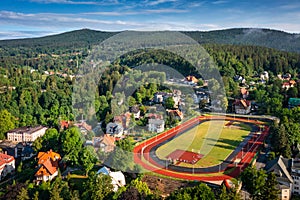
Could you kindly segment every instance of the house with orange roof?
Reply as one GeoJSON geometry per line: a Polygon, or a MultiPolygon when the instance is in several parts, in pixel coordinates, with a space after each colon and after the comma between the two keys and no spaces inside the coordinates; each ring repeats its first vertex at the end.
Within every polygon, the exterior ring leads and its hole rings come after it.
{"type": "MultiPolygon", "coordinates": [[[[104,136],[98,137],[93,137],[91,142],[90,145],[92,145],[95,149],[97,152],[99,148],[102,152],[106,152],[107,153],[113,151],[116,145],[115,144],[116,138],[108,134],[104,134],[104,136]]],[[[86,141],[86,145],[88,144],[86,141]]]]}
{"type": "Polygon", "coordinates": [[[8,155],[5,153],[0,153],[0,180],[2,179],[9,174],[13,173],[15,170],[15,160],[13,156],[8,155]]]}
{"type": "Polygon", "coordinates": [[[191,85],[197,84],[199,80],[194,76],[189,75],[189,77],[188,75],[185,79],[185,83],[186,82],[191,85]]]}
{"type": "Polygon", "coordinates": [[[55,152],[54,152],[50,149],[49,151],[45,152],[39,152],[37,156],[38,162],[38,169],[36,173],[35,172],[36,182],[38,183],[42,181],[46,181],[51,180],[58,175],[59,160],[60,162],[61,158],[61,155],[55,152]]]}

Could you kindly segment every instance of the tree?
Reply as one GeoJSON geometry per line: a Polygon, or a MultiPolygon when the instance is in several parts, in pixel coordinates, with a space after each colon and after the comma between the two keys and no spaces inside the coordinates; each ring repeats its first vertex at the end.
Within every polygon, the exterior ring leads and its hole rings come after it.
{"type": "Polygon", "coordinates": [[[276,187],[278,183],[276,179],[276,175],[273,173],[269,173],[267,176],[267,178],[263,193],[263,199],[268,199],[277,200],[278,198],[279,191],[276,187]]]}
{"type": "Polygon", "coordinates": [[[62,199],[60,195],[61,189],[62,188],[60,188],[58,183],[56,182],[54,182],[54,185],[50,192],[50,196],[49,200],[63,200],[63,197],[62,199]]]}
{"type": "Polygon", "coordinates": [[[37,190],[34,194],[33,200],[39,200],[39,192],[37,190]]]}
{"type": "Polygon", "coordinates": [[[20,190],[20,191],[17,196],[17,200],[29,200],[30,199],[28,193],[27,189],[24,187],[20,190]]]}
{"type": "Polygon", "coordinates": [[[79,154],[81,151],[83,146],[83,142],[81,136],[81,134],[78,128],[76,127],[72,127],[63,132],[61,141],[62,145],[62,150],[64,154],[64,159],[69,162],[72,165],[78,164],[79,160],[79,154]]]}
{"type": "Polygon", "coordinates": [[[15,122],[14,118],[11,114],[11,113],[6,110],[1,110],[0,113],[0,140],[5,139],[5,135],[4,134],[8,131],[14,128],[15,126],[15,122]]]}
{"type": "Polygon", "coordinates": [[[94,151],[94,150],[92,147],[91,149],[87,147],[84,147],[81,153],[80,160],[83,167],[85,171],[87,177],[88,172],[89,172],[93,167],[96,162],[96,158],[94,154],[90,151],[94,151]]]}
{"type": "Polygon", "coordinates": [[[98,200],[109,199],[107,198],[111,195],[113,187],[111,183],[111,177],[107,175],[101,174],[103,173],[97,174],[96,175],[93,171],[89,176],[88,180],[84,187],[85,188],[85,192],[83,194],[83,199],[90,200],[98,200]]]}
{"type": "Polygon", "coordinates": [[[257,170],[256,168],[248,166],[241,174],[241,179],[245,188],[250,194],[253,199],[263,199],[263,196],[266,195],[265,192],[265,188],[267,177],[267,175],[265,171],[263,170],[257,170]]]}
{"type": "Polygon", "coordinates": [[[173,98],[174,97],[168,97],[167,99],[166,97],[164,104],[166,109],[173,109],[175,104],[175,102],[173,98]]]}

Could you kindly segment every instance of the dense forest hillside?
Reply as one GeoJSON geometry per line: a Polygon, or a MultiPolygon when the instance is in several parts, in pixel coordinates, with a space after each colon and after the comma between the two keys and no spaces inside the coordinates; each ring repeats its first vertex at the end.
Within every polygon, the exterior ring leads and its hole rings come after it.
{"type": "MultiPolygon", "coordinates": [[[[191,31],[183,32],[197,41],[201,44],[228,44],[247,45],[260,46],[278,49],[283,51],[300,52],[300,34],[292,34],[276,30],[262,29],[238,28],[240,29],[232,29],[212,31],[202,32],[204,31],[191,31]]],[[[42,50],[46,48],[54,50],[54,49],[71,48],[75,49],[88,47],[90,45],[97,44],[107,38],[119,32],[105,32],[86,29],[82,29],[55,35],[38,38],[28,39],[6,40],[0,41],[0,48],[16,48],[21,47],[26,48],[33,48],[42,50]]]]}

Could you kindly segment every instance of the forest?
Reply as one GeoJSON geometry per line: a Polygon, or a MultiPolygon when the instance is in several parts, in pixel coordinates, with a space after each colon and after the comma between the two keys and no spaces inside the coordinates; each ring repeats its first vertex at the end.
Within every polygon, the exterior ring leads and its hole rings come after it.
{"type": "MultiPolygon", "coordinates": [[[[89,177],[81,187],[76,183],[62,177],[58,178],[52,183],[46,183],[36,187],[27,181],[31,179],[27,175],[26,167],[20,167],[17,172],[17,176],[21,177],[18,182],[7,188],[2,198],[7,199],[25,199],[104,199],[108,198],[119,199],[130,199],[132,194],[145,199],[155,199],[159,198],[139,179],[135,179],[118,193],[114,194],[110,192],[110,188],[101,189],[104,183],[111,181],[104,176],[95,177],[93,166],[96,162],[94,154],[87,148],[82,145],[84,141],[76,129],[60,130],[59,121],[64,120],[76,121],[73,111],[72,100],[73,85],[75,81],[73,77],[79,71],[80,67],[95,45],[117,33],[99,32],[85,29],[48,37],[31,39],[0,41],[0,140],[5,138],[5,134],[8,130],[23,126],[30,126],[40,124],[52,127],[45,136],[37,140],[33,145],[36,151],[52,148],[66,157],[65,162],[71,166],[81,166],[89,177]],[[76,143],[78,148],[72,149],[72,142],[76,143]],[[96,189],[101,192],[95,194],[96,189]]],[[[275,122],[271,126],[271,134],[268,140],[273,144],[271,149],[273,157],[281,155],[288,158],[297,156],[299,152],[298,146],[300,141],[300,111],[299,107],[288,109],[288,101],[291,97],[295,98],[300,97],[299,71],[300,67],[299,40],[295,35],[269,30],[256,30],[251,37],[242,37],[249,29],[235,29],[226,31],[208,32],[184,32],[201,43],[217,67],[222,77],[228,102],[227,112],[232,112],[230,100],[240,97],[240,86],[250,85],[250,81],[256,83],[249,92],[249,100],[254,101],[258,106],[257,114],[276,116],[280,119],[279,123],[275,122]],[[283,80],[278,79],[277,74],[289,74],[296,83],[295,87],[287,89],[282,88],[283,80]],[[258,83],[260,74],[265,71],[269,72],[269,78],[265,84],[258,83]],[[236,75],[245,77],[247,83],[242,83],[235,80],[236,75]],[[261,37],[261,31],[272,35],[272,38],[261,37]]],[[[167,90],[159,82],[155,82],[155,78],[160,77],[161,81],[171,78],[160,72],[152,72],[145,75],[150,81],[144,81],[142,86],[134,84],[142,78],[140,70],[131,73],[134,66],[148,64],[161,64],[170,66],[184,76],[191,75],[201,78],[191,63],[187,62],[181,57],[169,52],[158,50],[148,49],[144,51],[131,52],[121,57],[107,67],[99,81],[94,103],[97,120],[104,121],[103,126],[112,120],[114,112],[122,112],[127,105],[119,106],[114,101],[113,90],[134,87],[138,88],[128,100],[131,104],[147,102],[156,91],[167,90]],[[127,82],[120,82],[121,77],[125,78],[127,82]]],[[[225,199],[234,199],[236,194],[221,190],[216,193],[202,183],[192,188],[179,190],[170,195],[170,199],[192,199],[204,195],[202,199],[218,199],[220,194],[225,199]]],[[[121,148],[113,152],[116,158],[124,156],[123,151],[132,149],[131,141],[117,143],[121,148]]],[[[244,173],[262,175],[271,186],[274,177],[269,177],[261,172],[248,170],[244,173]]],[[[122,166],[126,170],[139,170],[135,164],[126,165],[131,159],[129,155],[122,166]]],[[[110,159],[108,155],[111,166],[119,164],[117,160],[110,159]]],[[[268,195],[270,191],[262,190],[262,195],[268,195]]],[[[34,163],[27,163],[27,166],[34,166],[34,163]]],[[[254,191],[249,185],[248,191],[254,191]]],[[[245,180],[254,182],[258,180],[245,180]]]]}

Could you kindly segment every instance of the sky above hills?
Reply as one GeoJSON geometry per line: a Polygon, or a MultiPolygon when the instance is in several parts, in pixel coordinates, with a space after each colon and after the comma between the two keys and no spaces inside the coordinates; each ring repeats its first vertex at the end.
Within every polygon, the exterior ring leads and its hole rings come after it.
{"type": "Polygon", "coordinates": [[[245,27],[250,28],[268,28],[280,30],[293,33],[300,33],[300,0],[294,0],[285,1],[279,0],[253,0],[249,1],[243,0],[214,0],[212,1],[180,0],[75,0],[1,0],[0,7],[0,39],[4,39],[30,37],[34,37],[64,32],[72,30],[85,28],[108,31],[133,30],[199,30],[203,31],[220,29],[245,27]]]}

